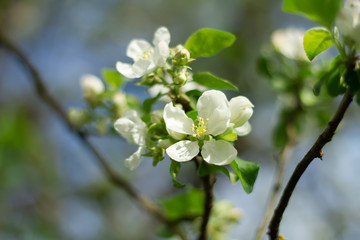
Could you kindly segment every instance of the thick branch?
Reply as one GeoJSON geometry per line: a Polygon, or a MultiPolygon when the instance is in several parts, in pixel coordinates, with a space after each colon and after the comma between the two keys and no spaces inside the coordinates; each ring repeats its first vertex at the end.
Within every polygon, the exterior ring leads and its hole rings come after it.
{"type": "Polygon", "coordinates": [[[100,164],[109,180],[117,187],[124,190],[127,194],[135,200],[139,205],[153,216],[168,226],[184,240],[188,238],[171,222],[167,220],[156,204],[138,192],[129,182],[114,171],[103,156],[88,139],[87,135],[74,127],[69,120],[66,112],[58,102],[51,96],[46,88],[40,75],[27,58],[16,46],[3,35],[0,32],[0,44],[1,44],[18,58],[29,72],[37,93],[59,116],[65,123],[83,143],[86,148],[95,156],[99,164],[100,164]]]}
{"type": "Polygon", "coordinates": [[[278,236],[279,228],[280,223],[284,212],[288,204],[290,198],[295,188],[298,181],[306,169],[313,159],[317,158],[321,159],[323,154],[322,149],[326,143],[328,143],[332,139],[339,124],[343,118],[346,111],[352,101],[353,97],[350,93],[345,93],[341,102],[336,112],[330,121],[327,127],[318,138],[311,148],[297,166],[289,180],[275,211],[269,226],[269,230],[268,234],[271,240],[276,240],[278,236]]]}

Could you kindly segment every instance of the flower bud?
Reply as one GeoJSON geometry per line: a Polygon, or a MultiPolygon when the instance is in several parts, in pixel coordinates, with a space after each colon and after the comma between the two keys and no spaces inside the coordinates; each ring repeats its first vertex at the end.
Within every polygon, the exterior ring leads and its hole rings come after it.
{"type": "Polygon", "coordinates": [[[87,117],[84,111],[74,108],[70,108],[68,112],[68,116],[69,120],[75,127],[79,128],[83,126],[86,122],[87,121],[87,117]]]}
{"type": "Polygon", "coordinates": [[[177,64],[181,65],[185,65],[191,60],[190,57],[190,53],[187,49],[182,46],[178,46],[175,54],[174,59],[175,60],[177,64]]]}
{"type": "Polygon", "coordinates": [[[104,85],[102,81],[97,77],[93,75],[87,74],[89,75],[85,75],[80,79],[80,83],[83,89],[83,95],[86,100],[87,101],[91,104],[93,105],[97,103],[99,99],[98,96],[100,94],[104,91],[104,85]]]}
{"type": "Polygon", "coordinates": [[[127,101],[126,96],[124,93],[120,92],[116,92],[113,96],[113,98],[112,98],[115,108],[115,113],[120,117],[122,113],[126,111],[128,107],[127,105],[127,101]]]}

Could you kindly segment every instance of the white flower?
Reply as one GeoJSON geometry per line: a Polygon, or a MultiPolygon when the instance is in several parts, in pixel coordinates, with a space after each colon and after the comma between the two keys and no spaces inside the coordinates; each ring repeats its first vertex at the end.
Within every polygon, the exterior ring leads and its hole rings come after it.
{"type": "Polygon", "coordinates": [[[166,153],[173,159],[180,162],[188,161],[194,158],[201,150],[201,154],[204,160],[210,164],[221,165],[230,164],[235,158],[237,154],[237,151],[232,144],[224,140],[216,140],[211,137],[213,137],[221,134],[229,127],[231,114],[229,104],[225,96],[222,92],[215,90],[210,90],[203,93],[197,103],[198,118],[194,121],[188,117],[186,115],[184,111],[178,107],[174,107],[171,102],[165,106],[164,113],[164,120],[169,134],[174,138],[180,140],[191,134],[196,141],[186,140],[182,140],[172,145],[166,149],[166,153]]]}
{"type": "Polygon", "coordinates": [[[141,77],[146,74],[152,72],[156,67],[160,67],[165,66],[167,58],[169,57],[170,52],[169,48],[170,38],[170,33],[166,27],[161,27],[155,31],[153,42],[154,46],[145,40],[141,39],[135,39],[131,41],[127,49],[126,55],[134,60],[134,62],[132,65],[120,62],[116,62],[116,67],[119,72],[126,77],[131,79],[141,77]]]}
{"type": "Polygon", "coordinates": [[[96,101],[97,97],[97,95],[101,94],[104,90],[105,88],[103,82],[97,77],[93,75],[89,74],[82,76],[80,80],[81,87],[82,85],[84,98],[91,102],[96,101]]]}
{"type": "Polygon", "coordinates": [[[244,136],[251,132],[251,126],[249,122],[248,121],[252,115],[253,113],[253,104],[246,97],[242,96],[237,96],[239,97],[232,98],[229,103],[231,115],[230,122],[233,126],[235,131],[238,136],[244,136]]]}
{"type": "Polygon", "coordinates": [[[141,120],[136,111],[131,110],[124,113],[122,117],[117,120],[114,124],[114,127],[128,142],[139,145],[138,150],[128,158],[125,160],[125,164],[130,170],[134,170],[140,163],[142,155],[145,151],[146,136],[147,128],[145,123],[141,120]]]}
{"type": "Polygon", "coordinates": [[[343,8],[340,12],[337,17],[337,21],[336,22],[342,35],[349,38],[359,45],[357,46],[360,47],[360,38],[359,40],[360,34],[360,0],[346,0],[343,8]]]}
{"type": "Polygon", "coordinates": [[[288,58],[296,60],[308,61],[303,45],[303,40],[305,32],[306,31],[302,29],[288,28],[289,29],[275,31],[272,35],[271,38],[272,43],[275,48],[275,49],[288,58]]]}

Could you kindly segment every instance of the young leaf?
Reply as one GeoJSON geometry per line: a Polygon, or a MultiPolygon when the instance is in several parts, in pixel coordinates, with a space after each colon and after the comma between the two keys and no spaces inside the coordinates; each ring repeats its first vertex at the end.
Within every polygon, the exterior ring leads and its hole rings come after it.
{"type": "Polygon", "coordinates": [[[236,183],[239,179],[235,173],[229,171],[226,167],[222,166],[212,165],[213,164],[208,164],[204,161],[202,161],[198,169],[198,175],[201,176],[205,176],[214,173],[221,172],[225,174],[229,179],[231,183],[236,183]]]}
{"type": "Polygon", "coordinates": [[[173,183],[173,186],[177,188],[181,188],[185,186],[185,185],[176,180],[178,174],[181,167],[181,164],[178,162],[173,160],[171,161],[170,170],[170,175],[172,179],[173,183]]]}
{"type": "Polygon", "coordinates": [[[143,103],[143,109],[145,113],[150,113],[152,109],[152,107],[156,102],[162,95],[159,93],[158,95],[152,98],[150,98],[146,99],[143,103]]]}
{"type": "Polygon", "coordinates": [[[342,0],[283,0],[283,10],[286,12],[298,14],[303,16],[311,20],[319,23],[329,29],[330,29],[335,19],[339,9],[342,0]]]}
{"type": "Polygon", "coordinates": [[[192,189],[191,190],[173,197],[166,200],[162,201],[161,205],[165,215],[167,219],[174,221],[185,219],[192,219],[199,216],[202,216],[203,213],[205,196],[203,190],[192,189]]]}
{"type": "Polygon", "coordinates": [[[103,77],[106,82],[110,88],[111,89],[116,89],[121,86],[121,85],[123,82],[123,78],[120,74],[120,73],[114,70],[110,70],[106,69],[104,70],[103,71],[103,77]]]}
{"type": "Polygon", "coordinates": [[[226,32],[213,29],[205,28],[199,30],[193,34],[189,37],[185,44],[185,48],[189,50],[191,58],[204,57],[209,57],[214,55],[224,48],[231,46],[237,38],[233,34],[226,32]]]}
{"type": "Polygon", "coordinates": [[[236,158],[230,165],[234,170],[240,179],[242,185],[246,193],[251,193],[258,174],[259,169],[259,165],[257,163],[243,160],[238,158],[236,158]]]}
{"type": "Polygon", "coordinates": [[[305,33],[303,43],[306,54],[309,60],[311,61],[319,54],[329,48],[333,45],[333,41],[332,41],[330,32],[325,29],[321,28],[312,28],[305,33]]]}
{"type": "Polygon", "coordinates": [[[215,76],[208,72],[203,72],[201,73],[197,73],[193,75],[193,81],[198,83],[199,84],[209,88],[218,89],[227,89],[238,90],[238,88],[230,82],[228,81],[215,76]]]}

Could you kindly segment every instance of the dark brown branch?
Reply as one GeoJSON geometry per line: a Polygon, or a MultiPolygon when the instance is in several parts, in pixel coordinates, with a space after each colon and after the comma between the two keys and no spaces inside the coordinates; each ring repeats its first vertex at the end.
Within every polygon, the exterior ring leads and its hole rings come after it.
{"type": "Polygon", "coordinates": [[[207,228],[210,217],[213,204],[214,197],[213,196],[213,186],[216,180],[214,176],[212,175],[207,175],[203,177],[201,177],[202,180],[205,193],[204,211],[200,228],[200,233],[198,239],[199,240],[207,240],[208,238],[208,232],[207,228]]]}
{"type": "Polygon", "coordinates": [[[322,159],[323,154],[322,149],[326,143],[330,142],[334,135],[336,130],[351,102],[352,102],[353,96],[346,92],[336,112],[332,118],[329,122],[327,127],[318,138],[311,148],[297,166],[288,182],[286,187],[281,197],[280,201],[275,210],[269,226],[269,230],[268,234],[271,240],[275,240],[278,238],[279,228],[280,223],[284,212],[288,204],[290,198],[295,188],[297,183],[302,175],[305,171],[314,158],[318,158],[322,159]]]}
{"type": "Polygon", "coordinates": [[[3,46],[17,57],[29,72],[36,91],[39,97],[43,99],[59,116],[64,122],[83,143],[86,148],[95,156],[99,164],[100,164],[109,180],[117,187],[124,190],[127,194],[135,200],[139,205],[153,216],[173,230],[177,234],[184,240],[188,239],[178,228],[173,222],[167,220],[156,204],[138,192],[129,182],[114,171],[103,156],[88,139],[87,135],[82,132],[73,126],[68,118],[67,113],[59,103],[51,96],[46,88],[40,75],[27,58],[16,46],[1,33],[0,34],[0,42],[3,46]]]}

